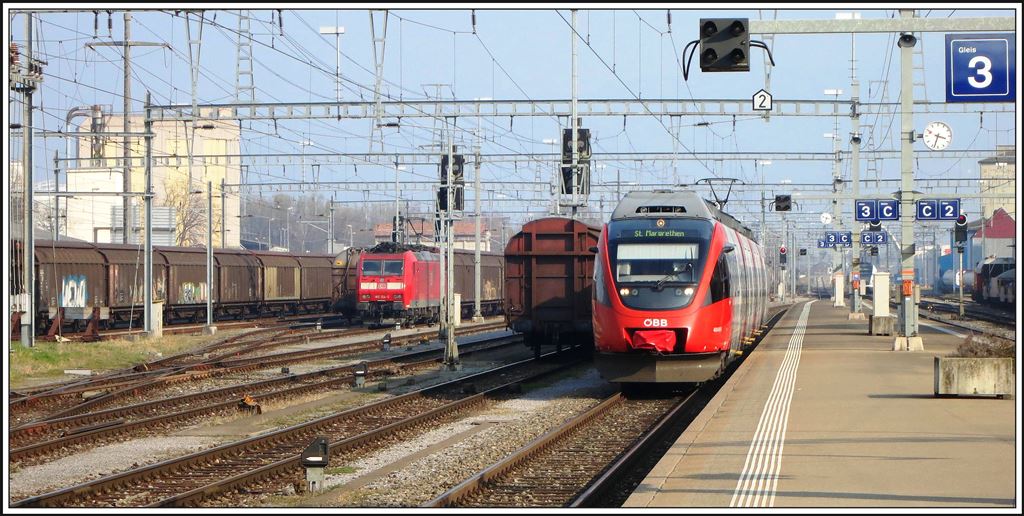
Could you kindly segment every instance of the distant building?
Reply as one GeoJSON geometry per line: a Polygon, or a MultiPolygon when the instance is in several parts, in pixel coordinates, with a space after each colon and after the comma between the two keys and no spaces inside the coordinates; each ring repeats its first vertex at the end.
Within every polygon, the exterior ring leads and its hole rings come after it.
{"type": "Polygon", "coordinates": [[[982,217],[991,217],[996,210],[1002,209],[1011,216],[1015,216],[1016,179],[1015,150],[1015,145],[998,145],[995,156],[979,160],[981,193],[990,197],[981,199],[982,217]]]}
{"type": "MultiPolygon", "coordinates": [[[[435,230],[433,220],[421,219],[413,219],[405,221],[405,244],[435,245],[435,230]]],[[[475,250],[475,221],[471,220],[454,221],[453,228],[454,239],[453,244],[453,249],[475,250]]],[[[389,223],[375,224],[374,231],[374,243],[391,242],[393,225],[389,223]]],[[[480,235],[480,252],[491,252],[491,232],[482,220],[480,235]]]]}
{"type": "MultiPolygon", "coordinates": [[[[225,243],[227,247],[240,247],[240,200],[238,195],[228,195],[221,207],[220,185],[222,180],[228,183],[240,183],[240,160],[221,157],[240,154],[240,128],[237,122],[218,120],[210,121],[198,120],[194,130],[192,124],[172,121],[155,121],[152,126],[154,134],[152,154],[153,158],[154,219],[173,220],[173,233],[170,237],[176,245],[205,245],[207,232],[207,181],[213,184],[213,246],[220,247],[222,232],[226,230],[225,243]],[[191,150],[187,144],[193,142],[191,150]]],[[[79,138],[78,157],[90,158],[67,171],[64,190],[83,192],[123,192],[122,137],[79,138]]],[[[122,242],[122,199],[114,196],[84,196],[67,199],[67,213],[77,214],[67,219],[67,234],[87,241],[106,242],[122,242]]],[[[117,132],[122,130],[123,116],[116,113],[104,113],[101,109],[76,129],[81,132],[117,132]]],[[[141,236],[142,198],[135,197],[130,200],[138,218],[130,224],[129,241],[137,241],[141,236]]],[[[130,191],[142,192],[145,184],[144,166],[133,166],[130,170],[130,191]]],[[[134,158],[145,157],[144,138],[131,138],[130,155],[134,158]]],[[[133,114],[130,118],[130,131],[143,132],[144,118],[133,114]]],[[[162,227],[157,233],[167,234],[162,227]]]]}
{"type": "Polygon", "coordinates": [[[973,268],[978,261],[988,257],[1007,257],[1014,256],[1014,248],[1016,237],[1016,224],[1014,218],[1010,216],[1006,210],[999,208],[989,217],[968,222],[968,242],[964,258],[965,268],[973,268]]]}

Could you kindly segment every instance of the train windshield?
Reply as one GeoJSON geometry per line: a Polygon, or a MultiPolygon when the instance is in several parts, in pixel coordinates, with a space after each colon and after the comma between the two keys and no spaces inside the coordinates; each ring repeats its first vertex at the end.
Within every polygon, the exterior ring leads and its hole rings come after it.
{"type": "Polygon", "coordinates": [[[362,268],[361,273],[365,276],[377,276],[381,275],[382,269],[382,260],[364,260],[362,264],[362,268]]]}
{"type": "Polygon", "coordinates": [[[385,260],[383,263],[383,275],[390,276],[397,276],[402,275],[403,271],[403,262],[400,260],[385,260]]]}
{"type": "Polygon", "coordinates": [[[660,282],[670,280],[678,282],[694,282],[694,267],[699,258],[698,243],[624,243],[619,245],[616,263],[616,279],[617,283],[660,282]]]}
{"type": "Polygon", "coordinates": [[[364,260],[362,266],[362,275],[367,276],[400,276],[403,272],[403,262],[400,260],[364,260]]]}
{"type": "Polygon", "coordinates": [[[608,225],[608,242],[615,288],[625,306],[636,309],[661,310],[688,306],[694,297],[706,263],[712,230],[712,223],[707,220],[670,218],[661,219],[615,220],[608,225]]]}

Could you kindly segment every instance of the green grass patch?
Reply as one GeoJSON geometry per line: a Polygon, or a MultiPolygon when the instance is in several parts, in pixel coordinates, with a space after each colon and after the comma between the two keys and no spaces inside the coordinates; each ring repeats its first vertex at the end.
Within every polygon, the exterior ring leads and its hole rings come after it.
{"type": "Polygon", "coordinates": [[[334,475],[345,474],[351,474],[357,472],[358,468],[350,466],[340,466],[338,467],[334,467],[326,468],[325,471],[326,474],[334,475]]]}
{"type": "Polygon", "coordinates": [[[17,345],[11,347],[9,372],[11,388],[16,388],[62,378],[64,369],[90,369],[97,373],[126,368],[156,359],[158,353],[167,356],[198,348],[210,342],[210,337],[181,335],[174,335],[160,338],[131,341],[119,339],[95,342],[48,342],[36,341],[35,346],[28,348],[17,345]]]}

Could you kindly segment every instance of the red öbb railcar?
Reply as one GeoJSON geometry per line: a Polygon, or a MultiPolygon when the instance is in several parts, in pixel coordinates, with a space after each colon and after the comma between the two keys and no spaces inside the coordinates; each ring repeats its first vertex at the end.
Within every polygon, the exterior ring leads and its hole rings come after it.
{"type": "Polygon", "coordinates": [[[753,239],[751,231],[693,191],[648,191],[627,193],[604,226],[598,244],[593,291],[593,321],[597,367],[607,380],[624,384],[702,382],[718,377],[735,357],[742,353],[764,321],[768,299],[768,278],[763,249],[753,239]]]}

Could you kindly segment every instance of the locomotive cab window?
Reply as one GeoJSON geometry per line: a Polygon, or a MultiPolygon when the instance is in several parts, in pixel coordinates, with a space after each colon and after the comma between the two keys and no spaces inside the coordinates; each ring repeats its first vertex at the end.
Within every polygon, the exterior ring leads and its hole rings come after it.
{"type": "Polygon", "coordinates": [[[381,275],[383,266],[381,260],[364,260],[362,266],[362,275],[367,276],[377,276],[381,275]]]}
{"type": "Polygon", "coordinates": [[[403,262],[400,260],[384,260],[383,263],[383,271],[382,275],[389,276],[393,276],[402,275],[403,271],[403,262]]]}

